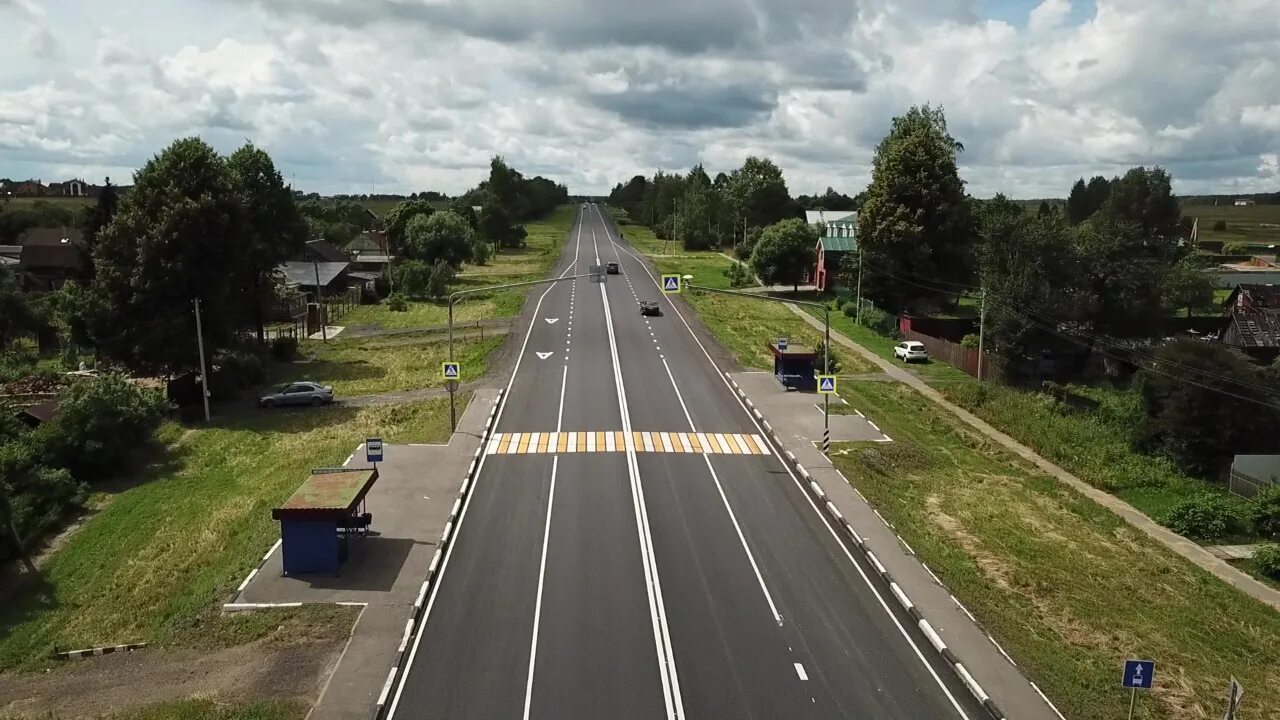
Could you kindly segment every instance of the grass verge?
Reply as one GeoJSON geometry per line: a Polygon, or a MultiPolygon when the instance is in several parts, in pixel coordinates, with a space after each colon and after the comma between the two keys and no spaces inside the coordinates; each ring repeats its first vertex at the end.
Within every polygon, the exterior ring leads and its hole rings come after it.
{"type": "Polygon", "coordinates": [[[448,438],[448,403],[442,399],[413,404],[357,409],[340,407],[250,414],[190,431],[163,456],[70,537],[41,570],[41,584],[0,607],[0,669],[33,669],[46,664],[55,643],[65,649],[141,641],[201,646],[243,642],[279,625],[270,619],[240,617],[226,623],[212,619],[211,611],[257,563],[278,532],[268,512],[291,494],[312,468],[339,465],[363,438],[379,433],[387,442],[438,442],[448,438]]]}
{"type": "Polygon", "coordinates": [[[1150,540],[1118,518],[958,423],[955,418],[902,384],[862,382],[844,385],[845,396],[877,421],[896,442],[839,444],[834,462],[886,517],[1069,718],[1123,717],[1129,700],[1115,682],[1124,658],[1154,658],[1160,666],[1155,687],[1140,704],[1136,718],[1216,718],[1229,675],[1236,675],[1250,692],[1244,710],[1258,717],[1271,717],[1280,704],[1280,615],[1237,591],[1150,540]]]}
{"type": "MultiPolygon", "coordinates": [[[[441,363],[448,359],[448,345],[445,337],[437,334],[429,337],[397,336],[378,338],[344,340],[340,337],[327,343],[308,341],[302,351],[311,358],[311,362],[279,363],[272,365],[272,382],[279,383],[304,380],[331,384],[339,398],[443,386],[440,374],[441,363]]],[[[473,379],[486,374],[488,355],[504,341],[502,336],[491,336],[484,339],[455,339],[455,359],[461,362],[466,377],[473,379]]]]}

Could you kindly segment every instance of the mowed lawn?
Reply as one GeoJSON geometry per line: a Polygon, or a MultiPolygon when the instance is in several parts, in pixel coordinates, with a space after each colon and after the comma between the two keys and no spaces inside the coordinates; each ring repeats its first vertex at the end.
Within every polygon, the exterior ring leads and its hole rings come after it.
{"type": "MultiPolygon", "coordinates": [[[[384,303],[357,306],[350,311],[338,323],[348,328],[403,329],[441,327],[448,323],[448,307],[446,301],[410,301],[404,311],[393,311],[384,303]]],[[[512,317],[518,314],[524,297],[516,291],[506,291],[475,298],[463,298],[454,306],[454,319],[455,325],[486,319],[512,317]]]]}
{"type": "Polygon", "coordinates": [[[136,485],[117,494],[55,552],[41,570],[43,584],[0,606],[0,669],[32,669],[47,664],[55,643],[63,649],[142,641],[185,644],[230,643],[273,631],[280,619],[264,627],[259,619],[220,619],[214,605],[226,599],[279,533],[268,512],[290,495],[315,467],[339,466],[364,438],[377,434],[392,443],[440,442],[448,438],[448,402],[441,399],[413,404],[359,409],[337,407],[253,413],[183,432],[181,426],[168,425],[163,434],[173,445],[139,477],[136,485]],[[218,624],[225,620],[235,625],[230,629],[218,624]]]}
{"type": "Polygon", "coordinates": [[[912,390],[900,384],[857,382],[843,385],[844,397],[879,423],[894,443],[850,443],[837,445],[835,463],[881,512],[1069,718],[1124,718],[1129,698],[1116,684],[1124,658],[1151,658],[1157,662],[1156,686],[1141,699],[1136,717],[1179,719],[1220,717],[1228,677],[1234,675],[1248,689],[1239,718],[1276,718],[1280,702],[1280,614],[1238,592],[1149,539],[1116,516],[1013,456],[912,390]]]}
{"type": "MultiPolygon", "coordinates": [[[[815,350],[822,342],[822,333],[811,327],[784,305],[777,303],[712,293],[698,293],[694,290],[685,297],[724,347],[732,353],[739,364],[746,368],[773,370],[773,355],[766,345],[780,337],[787,337],[792,345],[803,345],[815,350]]],[[[840,375],[871,372],[876,369],[866,359],[832,342],[831,353],[840,362],[840,375]]],[[[817,367],[821,371],[821,359],[817,367]]]]}
{"type": "MultiPolygon", "coordinates": [[[[307,341],[300,351],[312,360],[304,363],[276,363],[271,370],[272,384],[304,380],[333,385],[336,397],[341,398],[443,386],[441,363],[448,359],[447,337],[437,333],[429,336],[393,336],[363,339],[344,339],[340,336],[329,342],[307,341]]],[[[486,374],[488,355],[503,342],[503,335],[484,338],[455,339],[454,358],[462,364],[465,379],[473,379],[486,374]]]]}

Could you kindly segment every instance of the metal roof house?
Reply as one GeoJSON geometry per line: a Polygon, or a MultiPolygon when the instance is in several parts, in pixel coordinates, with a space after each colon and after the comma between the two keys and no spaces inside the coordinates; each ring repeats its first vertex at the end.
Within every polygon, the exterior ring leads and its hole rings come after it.
{"type": "Polygon", "coordinates": [[[1229,316],[1228,326],[1222,336],[1223,343],[1234,347],[1258,359],[1268,362],[1280,354],[1280,285],[1266,284],[1239,284],[1223,303],[1229,316]]]}
{"type": "Polygon", "coordinates": [[[296,286],[309,294],[314,295],[317,287],[317,274],[321,295],[332,295],[346,290],[347,276],[351,266],[351,262],[322,262],[288,261],[278,267],[288,284],[296,286]]]}
{"type": "Polygon", "coordinates": [[[815,246],[816,262],[814,277],[814,284],[819,291],[827,290],[836,284],[841,261],[847,256],[857,252],[857,211],[819,211],[806,211],[806,219],[810,224],[822,226],[822,234],[815,246]]]}

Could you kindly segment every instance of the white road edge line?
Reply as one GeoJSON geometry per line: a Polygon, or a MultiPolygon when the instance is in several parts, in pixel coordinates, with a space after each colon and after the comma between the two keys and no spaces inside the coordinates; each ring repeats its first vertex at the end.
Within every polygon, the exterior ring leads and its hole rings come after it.
{"type": "MultiPolygon", "coordinates": [[[[449,542],[439,576],[433,587],[421,621],[416,632],[413,645],[407,660],[403,665],[406,669],[400,678],[387,718],[393,718],[408,678],[411,673],[416,655],[428,624],[428,619],[443,582],[443,576],[458,542],[449,542]]],[[[558,284],[550,283],[540,296],[531,315],[531,320],[507,385],[500,396],[497,412],[493,422],[495,429],[505,409],[506,402],[527,350],[528,344],[545,298],[558,284]]],[[[484,464],[489,456],[483,453],[474,476],[472,492],[468,496],[457,524],[459,532],[471,505],[470,498],[475,495],[474,484],[478,484],[484,464]]],[[[578,215],[578,235],[574,261],[558,276],[562,278],[570,274],[576,265],[581,242],[581,213],[578,215]]]]}
{"type": "MultiPolygon", "coordinates": [[[[889,605],[836,532],[831,522],[818,507],[789,465],[778,459],[812,509],[817,515],[879,603],[961,718],[970,718],[921,651],[918,645],[898,619],[889,605]]],[[[694,341],[702,351],[704,356],[734,397],[738,397],[729,378],[722,372],[678,308],[664,293],[663,298],[680,319],[694,341]]],[[[635,258],[655,286],[662,288],[659,282],[649,270],[642,259],[628,248],[623,247],[611,237],[613,245],[635,258]]],[[[739,405],[757,427],[760,425],[740,401],[739,405]]],[[[794,459],[794,455],[779,446],[778,450],[794,459]]]]}

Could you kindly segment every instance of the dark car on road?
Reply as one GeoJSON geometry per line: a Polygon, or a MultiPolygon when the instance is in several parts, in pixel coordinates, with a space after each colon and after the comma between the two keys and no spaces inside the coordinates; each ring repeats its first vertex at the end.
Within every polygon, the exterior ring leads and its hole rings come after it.
{"type": "Polygon", "coordinates": [[[319,406],[329,404],[334,401],[334,394],[331,386],[310,382],[303,381],[283,384],[272,389],[272,391],[260,397],[258,403],[260,407],[267,408],[289,406],[319,406]]]}
{"type": "Polygon", "coordinates": [[[658,302],[645,300],[639,302],[640,312],[642,316],[662,316],[662,311],[658,302]]]}
{"type": "Polygon", "coordinates": [[[619,263],[615,262],[609,262],[606,266],[606,270],[607,274],[620,274],[620,268],[619,263]]]}

